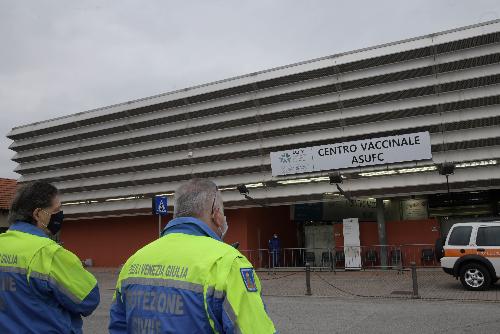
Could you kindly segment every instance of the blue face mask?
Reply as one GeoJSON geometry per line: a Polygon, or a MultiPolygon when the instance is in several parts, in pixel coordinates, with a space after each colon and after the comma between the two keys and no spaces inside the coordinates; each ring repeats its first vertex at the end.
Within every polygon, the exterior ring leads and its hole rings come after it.
{"type": "Polygon", "coordinates": [[[54,235],[55,235],[60,231],[64,217],[63,211],[59,211],[58,213],[52,214],[49,222],[47,225],[47,229],[54,235]]]}

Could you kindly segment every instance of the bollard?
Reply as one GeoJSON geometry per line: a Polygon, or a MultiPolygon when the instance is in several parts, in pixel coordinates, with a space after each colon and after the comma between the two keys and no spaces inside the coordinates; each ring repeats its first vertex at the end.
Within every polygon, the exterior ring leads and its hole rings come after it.
{"type": "Polygon", "coordinates": [[[332,268],[334,275],[336,272],[336,250],[333,251],[332,260],[332,268]]]}
{"type": "Polygon", "coordinates": [[[311,296],[312,295],[311,291],[310,276],[310,263],[307,262],[306,265],[306,294],[307,296],[311,296]]]}
{"type": "Polygon", "coordinates": [[[271,258],[269,250],[268,252],[268,275],[272,274],[271,273],[271,258]]]}
{"type": "Polygon", "coordinates": [[[419,298],[418,290],[417,273],[416,268],[416,264],[415,262],[411,262],[410,264],[411,268],[412,279],[413,287],[413,293],[412,298],[419,298]]]}
{"type": "Polygon", "coordinates": [[[335,270],[335,266],[333,254],[329,248],[329,253],[330,267],[330,271],[334,272],[333,271],[335,270]]]}

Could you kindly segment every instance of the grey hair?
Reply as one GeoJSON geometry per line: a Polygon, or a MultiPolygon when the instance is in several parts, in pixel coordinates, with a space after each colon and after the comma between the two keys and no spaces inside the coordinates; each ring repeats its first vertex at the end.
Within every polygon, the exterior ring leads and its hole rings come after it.
{"type": "Polygon", "coordinates": [[[179,187],[176,191],[174,197],[174,217],[190,217],[201,218],[209,214],[211,214],[212,206],[215,196],[217,196],[215,203],[214,208],[222,208],[222,199],[215,183],[207,179],[192,179],[179,187]]]}
{"type": "Polygon", "coordinates": [[[16,195],[12,203],[9,214],[8,219],[9,224],[12,224],[19,220],[33,224],[37,224],[33,217],[33,211],[38,208],[42,209],[51,207],[53,198],[58,194],[58,189],[49,183],[41,181],[36,181],[25,185],[17,191],[16,195]]]}

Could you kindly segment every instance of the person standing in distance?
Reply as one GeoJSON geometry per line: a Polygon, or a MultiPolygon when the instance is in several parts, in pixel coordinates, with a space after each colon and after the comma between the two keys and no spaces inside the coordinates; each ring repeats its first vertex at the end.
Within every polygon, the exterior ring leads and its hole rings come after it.
{"type": "Polygon", "coordinates": [[[96,309],[100,300],[99,290],[95,277],[84,269],[78,257],[49,238],[60,230],[63,219],[63,214],[57,188],[47,182],[35,182],[23,186],[17,193],[13,201],[9,215],[10,229],[0,236],[0,333],[82,333],[82,316],[88,316],[96,309]]]}
{"type": "Polygon", "coordinates": [[[268,241],[269,249],[272,259],[272,268],[278,267],[280,266],[281,250],[281,243],[277,233],[274,233],[273,238],[268,241]]]}
{"type": "Polygon", "coordinates": [[[161,238],[145,246],[130,257],[121,270],[117,283],[110,314],[109,332],[113,334],[126,333],[256,333],[263,334],[276,332],[272,321],[266,312],[261,296],[261,284],[250,263],[238,250],[222,241],[228,229],[221,195],[214,182],[204,179],[192,179],[175,191],[174,218],[163,230],[161,238]]]}

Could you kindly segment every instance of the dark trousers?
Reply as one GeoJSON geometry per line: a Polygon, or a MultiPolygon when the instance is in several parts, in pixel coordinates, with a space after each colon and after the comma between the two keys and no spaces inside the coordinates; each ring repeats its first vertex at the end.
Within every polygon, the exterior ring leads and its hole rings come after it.
{"type": "Polygon", "coordinates": [[[280,251],[276,250],[271,250],[271,265],[274,269],[274,267],[279,267],[280,265],[280,251]]]}

